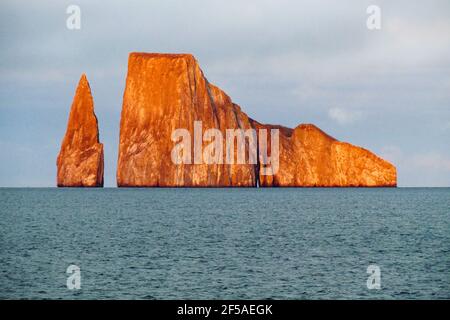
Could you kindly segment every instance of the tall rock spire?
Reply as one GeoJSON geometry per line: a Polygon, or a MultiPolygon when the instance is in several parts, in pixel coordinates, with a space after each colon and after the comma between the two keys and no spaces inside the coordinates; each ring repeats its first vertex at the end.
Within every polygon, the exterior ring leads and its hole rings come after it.
{"type": "Polygon", "coordinates": [[[58,187],[103,187],[104,166],[103,144],[99,143],[99,134],[97,118],[94,112],[94,105],[89,83],[84,73],[80,78],[72,104],[66,131],[57,160],[57,183],[58,187]]]}

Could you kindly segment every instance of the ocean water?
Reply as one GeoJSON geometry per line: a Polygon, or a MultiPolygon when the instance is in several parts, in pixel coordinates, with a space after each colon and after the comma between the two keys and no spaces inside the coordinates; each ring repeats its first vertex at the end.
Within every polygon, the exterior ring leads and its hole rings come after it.
{"type": "Polygon", "coordinates": [[[450,188],[351,189],[294,189],[71,189],[13,189],[1,188],[0,193],[0,299],[55,299],[293,299],[450,299],[450,188]],[[81,290],[69,290],[66,285],[68,266],[73,264],[80,267],[81,290]],[[367,289],[368,265],[377,265],[380,271],[380,289],[367,289]]]}

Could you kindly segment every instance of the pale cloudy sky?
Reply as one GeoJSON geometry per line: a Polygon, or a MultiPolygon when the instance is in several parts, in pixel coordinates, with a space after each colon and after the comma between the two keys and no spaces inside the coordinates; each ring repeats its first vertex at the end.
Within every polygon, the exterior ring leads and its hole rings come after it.
{"type": "Polygon", "coordinates": [[[450,1],[323,1],[214,0],[168,1],[0,1],[0,186],[55,186],[56,159],[63,136],[74,91],[81,73],[86,72],[92,88],[100,129],[100,137],[105,146],[105,186],[115,186],[115,180],[121,104],[125,82],[128,53],[134,51],[159,52],[189,52],[195,55],[209,81],[224,89],[250,116],[263,122],[277,123],[293,127],[300,123],[314,123],[334,137],[369,149],[391,161],[397,166],[399,186],[450,186],[450,1]],[[367,7],[372,4],[379,5],[382,13],[381,30],[371,31],[366,28],[367,7]],[[81,30],[67,30],[66,25],[66,9],[71,3],[81,7],[81,30]]]}

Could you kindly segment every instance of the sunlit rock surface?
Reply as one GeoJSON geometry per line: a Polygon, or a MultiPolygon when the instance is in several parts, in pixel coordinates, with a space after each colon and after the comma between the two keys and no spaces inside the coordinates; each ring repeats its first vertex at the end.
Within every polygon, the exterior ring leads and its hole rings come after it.
{"type": "Polygon", "coordinates": [[[250,120],[228,96],[218,88],[209,84],[193,56],[188,54],[159,54],[133,53],[129,55],[128,70],[121,117],[119,154],[117,174],[117,186],[160,186],[164,187],[181,186],[214,187],[238,186],[249,187],[256,186],[256,173],[254,164],[233,165],[219,164],[174,164],[171,159],[171,151],[175,144],[171,139],[172,132],[179,128],[186,128],[194,138],[194,121],[202,121],[203,131],[212,128],[217,128],[224,132],[227,129],[251,128],[250,120]]]}
{"type": "Polygon", "coordinates": [[[102,187],[103,183],[104,167],[103,146],[99,141],[99,135],[97,119],[94,110],[93,100],[89,84],[85,75],[83,74],[79,81],[73,101],[68,122],[66,131],[57,160],[57,183],[58,187],[102,187]]]}
{"type": "Polygon", "coordinates": [[[272,176],[260,176],[260,186],[305,187],[395,187],[397,182],[396,167],[366,149],[336,140],[312,124],[302,124],[293,129],[280,130],[279,172],[272,176]]]}
{"type": "MultiPolygon", "coordinates": [[[[294,129],[273,125],[264,125],[250,118],[221,90],[208,82],[194,57],[189,54],[169,54],[133,53],[129,55],[128,70],[121,117],[119,153],[117,172],[117,184],[121,187],[253,187],[257,186],[304,187],[396,186],[396,170],[394,166],[365,149],[346,143],[337,141],[313,125],[300,125],[294,129]],[[253,164],[210,164],[204,163],[194,164],[194,157],[192,153],[192,164],[174,164],[170,156],[175,143],[170,137],[175,129],[185,128],[194,139],[194,121],[201,121],[203,131],[212,128],[218,128],[223,134],[223,146],[226,145],[226,129],[268,129],[268,143],[270,139],[270,129],[275,128],[279,129],[279,169],[274,175],[261,175],[261,162],[253,164]]],[[[210,143],[204,141],[203,148],[210,143]]]]}

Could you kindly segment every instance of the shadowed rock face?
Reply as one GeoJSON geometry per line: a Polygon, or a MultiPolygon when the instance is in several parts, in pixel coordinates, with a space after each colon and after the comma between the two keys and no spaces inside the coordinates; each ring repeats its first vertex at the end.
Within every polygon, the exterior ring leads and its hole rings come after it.
{"type": "Polygon", "coordinates": [[[62,143],[60,152],[57,159],[57,183],[58,187],[103,187],[104,160],[103,155],[103,146],[99,141],[99,136],[97,119],[95,114],[93,100],[89,84],[85,75],[83,74],[80,79],[73,101],[68,122],[66,133],[62,143]]]}
{"type": "MultiPolygon", "coordinates": [[[[166,54],[132,53],[129,57],[127,78],[121,117],[119,155],[117,173],[117,182],[120,187],[140,187],[151,186],[174,187],[178,186],[213,187],[244,186],[248,187],[263,186],[301,186],[396,186],[396,170],[394,166],[365,149],[341,142],[329,136],[313,125],[300,125],[294,129],[273,125],[264,125],[250,118],[221,90],[207,81],[193,56],[188,54],[166,54]],[[218,128],[223,134],[223,146],[225,146],[226,129],[268,129],[268,142],[271,128],[279,128],[279,170],[274,176],[261,175],[260,164],[174,164],[171,158],[171,153],[175,144],[170,137],[175,129],[185,128],[194,138],[194,121],[202,121],[203,133],[209,128],[218,128]]],[[[204,141],[203,148],[210,143],[204,141]]]]}

